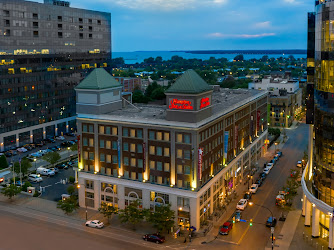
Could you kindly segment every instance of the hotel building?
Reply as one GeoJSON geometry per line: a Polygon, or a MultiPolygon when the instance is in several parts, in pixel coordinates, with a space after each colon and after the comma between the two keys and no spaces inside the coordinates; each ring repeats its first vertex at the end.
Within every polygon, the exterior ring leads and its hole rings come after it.
{"type": "Polygon", "coordinates": [[[92,68],[107,67],[110,59],[111,48],[110,13],[71,8],[69,2],[52,0],[47,0],[43,3],[39,3],[21,0],[1,0],[0,5],[0,135],[0,152],[23,145],[27,143],[38,142],[48,137],[53,137],[62,133],[76,130],[76,104],[74,88],[92,68]]]}
{"type": "Polygon", "coordinates": [[[334,220],[333,216],[334,198],[334,132],[333,128],[334,124],[334,54],[333,49],[334,33],[333,28],[334,2],[322,0],[315,2],[315,13],[308,13],[308,59],[307,63],[308,71],[307,94],[307,122],[310,128],[309,141],[309,159],[306,167],[303,173],[302,183],[303,193],[303,208],[302,213],[305,218],[304,225],[312,228],[312,237],[320,237],[328,240],[328,245],[329,249],[334,249],[334,220]]]}
{"type": "Polygon", "coordinates": [[[122,209],[134,200],[139,199],[142,207],[154,210],[157,205],[170,204],[175,213],[177,225],[189,225],[189,218],[192,225],[199,229],[220,204],[247,175],[260,157],[266,152],[267,126],[267,92],[255,90],[231,90],[210,86],[193,70],[186,71],[166,92],[166,105],[134,104],[124,101],[121,95],[122,87],[112,76],[103,69],[96,69],[76,87],[77,96],[78,130],[80,136],[79,147],[79,160],[77,176],[80,185],[79,194],[79,205],[97,210],[102,202],[108,202],[122,209]]]}

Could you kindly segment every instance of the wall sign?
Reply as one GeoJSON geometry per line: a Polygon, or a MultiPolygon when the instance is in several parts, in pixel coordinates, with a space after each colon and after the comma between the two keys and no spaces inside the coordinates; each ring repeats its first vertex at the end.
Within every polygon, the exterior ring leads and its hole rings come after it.
{"type": "Polygon", "coordinates": [[[80,135],[77,135],[77,140],[78,140],[77,144],[78,154],[78,161],[80,164],[81,160],[81,155],[80,140],[80,135]]]}
{"type": "Polygon", "coordinates": [[[203,155],[203,148],[199,148],[198,151],[198,177],[200,181],[202,178],[202,171],[203,155]]]}
{"type": "Polygon", "coordinates": [[[202,109],[210,105],[210,100],[207,96],[206,98],[202,98],[200,102],[200,109],[202,109]]]}
{"type": "Polygon", "coordinates": [[[192,110],[194,109],[191,102],[192,101],[186,100],[172,99],[170,102],[169,109],[175,109],[188,110],[192,110]]]}

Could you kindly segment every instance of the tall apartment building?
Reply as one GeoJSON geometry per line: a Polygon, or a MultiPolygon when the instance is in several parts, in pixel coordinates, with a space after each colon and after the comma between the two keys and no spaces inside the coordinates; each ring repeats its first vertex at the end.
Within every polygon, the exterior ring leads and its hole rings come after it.
{"type": "Polygon", "coordinates": [[[28,143],[41,141],[43,138],[55,136],[65,132],[76,130],[76,104],[74,88],[92,68],[107,67],[111,54],[111,40],[110,13],[71,8],[69,2],[62,1],[46,0],[44,4],[21,0],[1,0],[0,5],[0,105],[1,109],[0,116],[0,152],[28,143]]]}
{"type": "Polygon", "coordinates": [[[255,89],[269,91],[268,110],[269,113],[268,116],[269,117],[268,122],[271,127],[279,127],[286,128],[290,127],[295,119],[300,113],[302,110],[302,89],[299,88],[299,81],[293,79],[287,74],[280,75],[270,75],[266,76],[262,79],[257,79],[250,83],[249,84],[249,89],[255,89]]]}
{"type": "Polygon", "coordinates": [[[134,200],[139,199],[143,208],[153,209],[160,204],[170,204],[175,213],[178,225],[189,226],[190,221],[198,230],[232,190],[249,174],[251,169],[266,150],[265,142],[267,137],[267,92],[255,90],[229,90],[210,87],[194,70],[188,70],[166,91],[167,105],[154,105],[146,104],[136,105],[123,103],[121,95],[122,85],[103,69],[96,69],[76,87],[77,94],[78,130],[80,135],[79,148],[79,160],[77,176],[80,185],[79,196],[79,204],[83,207],[87,206],[93,209],[99,209],[101,202],[107,202],[122,209],[134,200]]]}
{"type": "Polygon", "coordinates": [[[315,2],[315,13],[308,13],[308,53],[307,68],[308,72],[307,83],[307,97],[306,101],[307,113],[307,122],[310,128],[309,141],[309,160],[302,179],[302,186],[304,195],[303,200],[303,214],[305,217],[304,225],[312,227],[312,237],[320,237],[328,240],[328,249],[334,249],[334,220],[333,216],[334,198],[334,132],[333,128],[334,124],[334,59],[333,28],[334,2],[322,0],[315,2]]]}

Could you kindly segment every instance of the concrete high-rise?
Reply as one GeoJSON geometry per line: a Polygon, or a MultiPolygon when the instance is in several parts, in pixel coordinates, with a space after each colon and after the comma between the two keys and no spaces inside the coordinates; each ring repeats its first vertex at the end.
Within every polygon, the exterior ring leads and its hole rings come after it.
{"type": "Polygon", "coordinates": [[[38,142],[45,138],[76,130],[75,120],[76,114],[76,104],[74,88],[92,68],[107,67],[111,57],[111,18],[110,13],[79,9],[70,7],[70,3],[65,1],[45,0],[45,4],[21,0],[1,0],[0,5],[0,104],[1,109],[0,116],[0,152],[32,142],[38,142]]]}

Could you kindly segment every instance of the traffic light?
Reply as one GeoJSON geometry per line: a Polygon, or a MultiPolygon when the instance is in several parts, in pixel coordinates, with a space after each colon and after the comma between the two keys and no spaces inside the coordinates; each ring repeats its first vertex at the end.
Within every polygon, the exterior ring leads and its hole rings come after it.
{"type": "Polygon", "coordinates": [[[233,216],[233,223],[235,223],[235,216],[233,216]]]}
{"type": "Polygon", "coordinates": [[[252,226],[253,225],[252,221],[254,220],[250,219],[250,224],[248,225],[252,226]]]}

